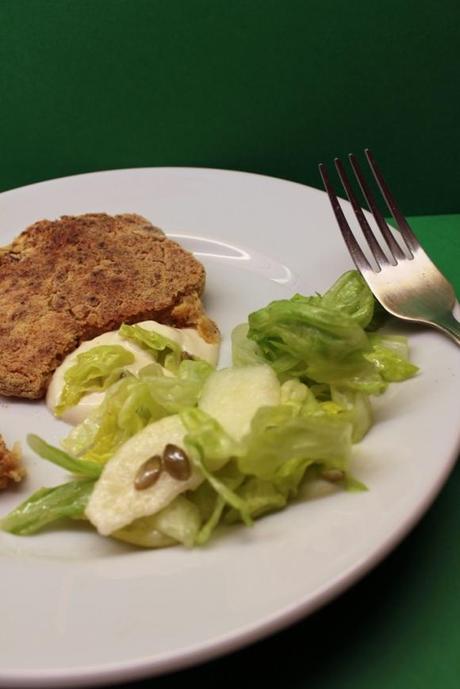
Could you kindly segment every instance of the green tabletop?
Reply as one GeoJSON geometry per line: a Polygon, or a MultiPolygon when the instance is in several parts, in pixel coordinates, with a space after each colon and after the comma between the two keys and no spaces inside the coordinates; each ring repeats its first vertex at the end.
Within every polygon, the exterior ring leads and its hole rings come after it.
{"type": "MultiPolygon", "coordinates": [[[[132,687],[154,687],[158,689],[174,689],[186,686],[196,686],[202,689],[231,686],[237,689],[248,686],[283,687],[295,689],[457,689],[460,685],[460,550],[456,539],[460,529],[460,467],[457,467],[430,510],[408,537],[385,561],[350,590],[323,609],[287,630],[231,655],[176,674],[135,683],[132,687]]],[[[424,247],[460,293],[460,215],[412,217],[411,223],[424,247]]]]}

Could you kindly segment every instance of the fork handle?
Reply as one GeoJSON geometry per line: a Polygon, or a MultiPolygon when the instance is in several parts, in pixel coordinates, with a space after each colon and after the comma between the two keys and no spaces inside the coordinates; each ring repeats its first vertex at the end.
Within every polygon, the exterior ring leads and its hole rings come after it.
{"type": "Polygon", "coordinates": [[[448,312],[445,316],[437,319],[436,322],[433,322],[433,325],[441,330],[451,337],[459,346],[460,344],[460,324],[457,320],[452,313],[448,312]]]}

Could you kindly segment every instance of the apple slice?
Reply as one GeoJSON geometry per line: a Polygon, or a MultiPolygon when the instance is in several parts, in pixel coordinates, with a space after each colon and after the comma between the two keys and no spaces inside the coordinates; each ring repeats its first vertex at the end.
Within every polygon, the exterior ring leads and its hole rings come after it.
{"type": "MultiPolygon", "coordinates": [[[[128,440],[106,464],[90,498],[86,511],[86,516],[102,535],[108,535],[125,527],[138,519],[153,515],[162,510],[183,492],[196,489],[203,479],[197,470],[191,465],[191,475],[185,480],[176,479],[163,467],[155,482],[140,489],[135,485],[139,472],[148,460],[155,457],[161,458],[167,444],[173,444],[186,452],[184,440],[186,430],[178,415],[171,415],[151,424],[128,440]]],[[[264,364],[239,368],[224,369],[213,373],[205,384],[199,404],[200,408],[215,418],[230,435],[239,440],[249,431],[251,420],[261,406],[280,404],[280,385],[272,369],[264,364]]]]}
{"type": "Polygon", "coordinates": [[[198,406],[204,411],[217,420],[228,434],[238,441],[249,432],[252,419],[260,407],[280,404],[280,384],[272,368],[264,364],[237,368],[222,369],[211,374],[204,386],[198,406]]]}
{"type": "Polygon", "coordinates": [[[196,488],[203,479],[192,466],[190,477],[186,480],[176,480],[164,469],[154,484],[142,490],[138,490],[135,486],[136,477],[143,464],[150,458],[157,455],[161,457],[167,444],[173,444],[185,451],[184,443],[185,429],[178,415],[172,415],[164,418],[148,426],[128,440],[107,463],[94,489],[86,509],[86,515],[101,535],[107,535],[129,524],[135,520],[155,513],[167,506],[178,494],[196,488]]]}

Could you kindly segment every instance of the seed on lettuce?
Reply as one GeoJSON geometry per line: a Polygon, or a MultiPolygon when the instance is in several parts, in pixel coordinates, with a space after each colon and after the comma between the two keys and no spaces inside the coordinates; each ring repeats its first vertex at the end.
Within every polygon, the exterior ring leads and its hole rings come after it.
{"type": "Polygon", "coordinates": [[[321,474],[322,478],[328,481],[333,482],[338,482],[344,479],[345,475],[343,471],[338,469],[326,469],[328,470],[323,470],[321,474]]]}

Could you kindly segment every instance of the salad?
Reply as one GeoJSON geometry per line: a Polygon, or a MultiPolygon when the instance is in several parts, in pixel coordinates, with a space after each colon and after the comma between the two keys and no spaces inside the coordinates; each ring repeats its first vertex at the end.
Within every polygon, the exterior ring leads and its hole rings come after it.
{"type": "Polygon", "coordinates": [[[350,473],[349,464],[353,444],[360,441],[372,425],[371,396],[383,394],[390,383],[403,381],[415,375],[418,369],[409,361],[407,339],[379,332],[385,314],[356,270],[343,274],[326,293],[275,301],[249,315],[248,322],[237,326],[232,333],[232,367],[218,370],[208,362],[189,355],[167,337],[143,330],[140,326],[121,326],[120,337],[132,340],[149,355],[148,364],[135,372],[129,369],[133,357],[119,344],[88,349],[65,374],[65,386],[55,410],[57,415],[89,393],[104,392],[101,403],[63,439],[61,448],[53,447],[34,434],[27,436],[30,447],[41,457],[58,465],[71,474],[67,482],[37,491],[0,521],[1,529],[17,535],[29,535],[63,518],[87,519],[101,535],[145,547],[158,547],[179,544],[189,547],[206,543],[219,525],[241,522],[249,526],[262,515],[282,509],[298,498],[303,486],[321,480],[346,490],[364,490],[364,486],[350,473]]]}

